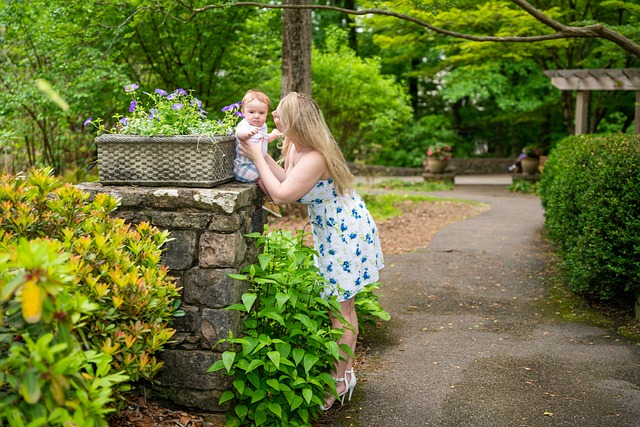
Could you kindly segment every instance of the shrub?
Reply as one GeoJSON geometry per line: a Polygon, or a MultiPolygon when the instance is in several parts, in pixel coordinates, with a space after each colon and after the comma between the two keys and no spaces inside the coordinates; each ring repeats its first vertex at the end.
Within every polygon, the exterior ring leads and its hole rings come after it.
{"type": "Polygon", "coordinates": [[[171,338],[175,332],[169,325],[172,316],[177,314],[178,291],[166,268],[160,265],[161,249],[169,235],[143,223],[133,228],[125,224],[122,219],[111,218],[109,214],[117,207],[117,201],[107,194],[97,195],[93,201],[88,201],[89,195],[68,184],[63,186],[52,175],[50,170],[37,170],[26,177],[3,176],[0,183],[0,253],[7,251],[21,239],[49,239],[60,241],[60,251],[69,254],[68,264],[71,281],[65,284],[62,294],[81,295],[97,306],[72,331],[83,344],[84,348],[106,353],[113,358],[112,373],[124,370],[133,382],[141,378],[152,379],[162,365],[154,356],[171,338]]]}
{"type": "MultiPolygon", "coordinates": [[[[245,268],[242,275],[230,275],[236,279],[250,281],[252,288],[242,296],[242,302],[227,308],[247,313],[243,338],[230,337],[220,341],[238,347],[223,353],[221,358],[208,371],[226,370],[226,374],[234,377],[233,387],[221,395],[220,404],[235,399],[233,410],[228,413],[228,425],[311,426],[310,421],[319,415],[328,390],[335,392],[335,381],[329,373],[340,356],[340,350],[351,355],[349,346],[338,346],[337,341],[344,331],[332,328],[329,312],[340,313],[340,306],[336,299],[325,300],[320,296],[324,281],[313,262],[314,250],[303,245],[303,232],[294,237],[290,231],[275,231],[270,233],[265,229],[265,233],[252,235],[265,250],[258,257],[258,263],[245,268]]],[[[388,315],[379,305],[376,297],[356,304],[367,323],[376,318],[387,319],[388,315]]],[[[375,286],[357,294],[371,297],[375,286]]]]}
{"type": "Polygon", "coordinates": [[[574,290],[589,297],[605,300],[640,291],[640,260],[637,255],[640,248],[640,171],[640,137],[619,135],[570,136],[564,140],[551,152],[541,179],[539,191],[545,211],[545,224],[549,237],[557,244],[568,280],[574,290]]]}
{"type": "Polygon", "coordinates": [[[28,241],[22,239],[0,256],[0,310],[2,322],[0,326],[0,425],[17,426],[106,426],[104,415],[112,411],[108,404],[112,401],[112,385],[128,379],[124,374],[109,374],[111,357],[95,350],[83,351],[72,330],[97,306],[81,294],[73,294],[63,291],[72,279],[68,262],[70,255],[63,250],[59,242],[42,240],[28,241]]]}

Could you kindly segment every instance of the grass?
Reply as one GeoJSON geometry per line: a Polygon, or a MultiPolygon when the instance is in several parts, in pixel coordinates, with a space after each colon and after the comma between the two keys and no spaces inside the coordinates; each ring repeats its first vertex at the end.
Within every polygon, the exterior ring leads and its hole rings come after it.
{"type": "Polygon", "coordinates": [[[362,187],[368,188],[390,190],[397,190],[420,191],[426,192],[450,190],[454,188],[454,184],[450,182],[440,181],[408,181],[395,178],[390,179],[371,184],[357,184],[358,189],[362,187]]]}
{"type": "Polygon", "coordinates": [[[373,217],[378,221],[400,216],[407,210],[407,204],[411,205],[415,203],[423,202],[427,201],[432,202],[444,200],[436,197],[421,195],[414,195],[393,193],[385,194],[368,194],[366,193],[361,195],[366,204],[368,209],[373,217]]]}

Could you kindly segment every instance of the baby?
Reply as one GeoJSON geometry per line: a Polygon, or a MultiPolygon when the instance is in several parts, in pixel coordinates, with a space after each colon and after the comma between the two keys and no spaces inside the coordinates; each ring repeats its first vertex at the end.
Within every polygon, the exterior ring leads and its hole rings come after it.
{"type": "MultiPolygon", "coordinates": [[[[270,101],[269,97],[265,94],[259,91],[253,90],[249,90],[243,98],[241,103],[242,107],[243,119],[236,128],[236,139],[238,143],[243,142],[248,140],[253,143],[261,144],[263,156],[267,154],[268,144],[282,135],[276,128],[270,134],[265,123],[267,118],[270,101]]],[[[237,146],[233,172],[235,177],[238,181],[245,182],[257,183],[263,191],[267,197],[262,207],[266,211],[278,217],[281,217],[280,210],[278,206],[272,201],[259,179],[259,175],[257,169],[252,161],[248,158],[239,154],[237,146]]]]}

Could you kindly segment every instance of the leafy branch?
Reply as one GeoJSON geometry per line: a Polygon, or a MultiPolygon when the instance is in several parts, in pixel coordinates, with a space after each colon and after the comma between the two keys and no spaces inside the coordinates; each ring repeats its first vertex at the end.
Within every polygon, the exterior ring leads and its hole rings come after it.
{"type": "Polygon", "coordinates": [[[326,5],[269,4],[257,2],[239,2],[207,5],[199,8],[191,6],[183,0],[175,0],[191,13],[187,20],[191,20],[197,15],[211,9],[217,9],[233,7],[255,7],[267,9],[303,9],[324,10],[359,16],[368,15],[379,15],[388,16],[413,23],[436,33],[472,41],[505,43],[507,42],[524,43],[573,38],[598,38],[611,41],[633,55],[640,57],[640,44],[636,43],[623,35],[608,28],[602,24],[595,24],[581,27],[565,25],[549,17],[538,10],[525,0],[510,0],[516,5],[528,13],[537,20],[554,31],[553,33],[531,36],[513,36],[509,37],[489,36],[479,36],[452,31],[435,26],[423,20],[409,15],[382,9],[365,9],[355,10],[326,5]]]}

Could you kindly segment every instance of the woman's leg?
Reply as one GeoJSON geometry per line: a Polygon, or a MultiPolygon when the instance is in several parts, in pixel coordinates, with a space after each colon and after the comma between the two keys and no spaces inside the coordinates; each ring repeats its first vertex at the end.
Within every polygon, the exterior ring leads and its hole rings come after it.
{"type": "MultiPolygon", "coordinates": [[[[336,329],[344,329],[344,333],[337,343],[340,345],[345,344],[351,348],[351,353],[355,355],[355,350],[356,346],[358,329],[358,321],[354,303],[355,297],[340,303],[343,318],[346,324],[342,323],[341,319],[331,316],[332,323],[332,327],[336,329]]],[[[332,376],[339,379],[345,379],[345,371],[353,370],[353,358],[345,353],[341,351],[344,360],[341,358],[336,364],[334,372],[332,372],[332,376]]],[[[339,395],[343,394],[351,378],[347,376],[346,381],[338,381],[336,385],[336,390],[339,395]]],[[[325,401],[325,407],[329,407],[335,400],[335,396],[329,396],[325,401]]]]}

